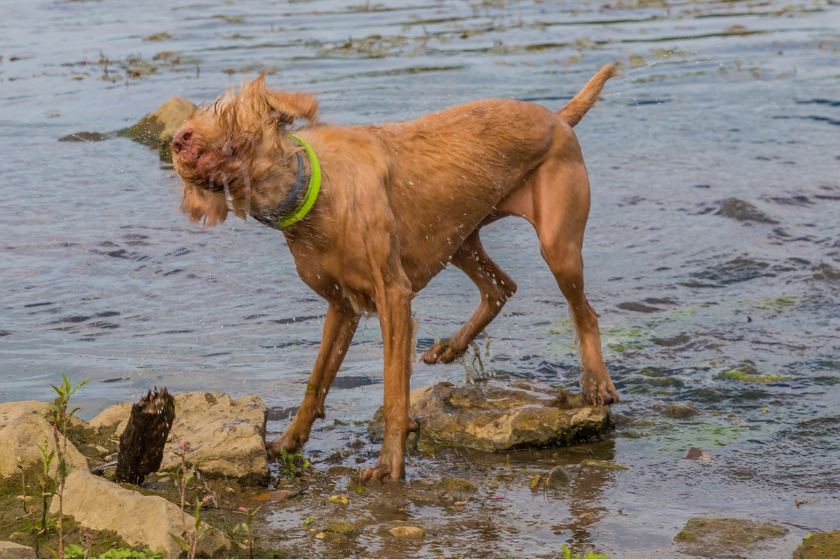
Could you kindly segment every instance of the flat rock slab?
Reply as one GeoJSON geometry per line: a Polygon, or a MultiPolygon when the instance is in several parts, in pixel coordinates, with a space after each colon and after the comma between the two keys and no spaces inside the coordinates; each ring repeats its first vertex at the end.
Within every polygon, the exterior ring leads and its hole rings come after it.
{"type": "Polygon", "coordinates": [[[33,559],[37,557],[33,548],[8,541],[0,541],[0,559],[16,559],[20,558],[27,559],[33,559]]]}
{"type": "MultiPolygon", "coordinates": [[[[42,456],[39,446],[46,449],[49,454],[56,449],[53,434],[53,425],[45,418],[50,411],[49,404],[38,401],[0,403],[0,476],[7,477],[19,474],[17,457],[22,460],[20,464],[25,468],[42,472],[42,456]]],[[[68,439],[67,446],[67,462],[69,467],[89,473],[87,460],[68,439]]],[[[50,464],[50,475],[55,476],[59,462],[56,456],[50,464]]]]}
{"type": "Polygon", "coordinates": [[[761,557],[761,550],[770,540],[786,536],[788,529],[772,523],[730,518],[691,518],[676,536],[680,551],[690,555],[717,558],[728,558],[741,557],[745,554],[761,557]]]}
{"type": "MultiPolygon", "coordinates": [[[[175,417],[165,449],[160,471],[173,471],[181,462],[175,454],[182,442],[188,441],[190,445],[188,461],[194,463],[201,460],[200,471],[207,476],[235,478],[244,483],[263,485],[269,480],[268,462],[265,447],[265,428],[268,408],[258,396],[247,396],[233,401],[227,394],[219,392],[192,392],[174,395],[176,402],[175,417]]],[[[108,408],[90,422],[91,426],[99,428],[118,424],[116,435],[122,434],[129,417],[132,403],[121,403],[108,408]]]]}
{"type": "MultiPolygon", "coordinates": [[[[487,451],[503,451],[517,449],[557,447],[603,439],[613,427],[609,406],[585,406],[580,396],[536,382],[520,381],[508,384],[489,382],[478,385],[455,385],[451,383],[439,383],[411,391],[411,415],[420,420],[420,434],[418,446],[421,451],[432,452],[448,447],[463,447],[487,451]]],[[[384,431],[384,418],[380,408],[369,426],[369,433],[381,438],[384,431]]]]}
{"type": "Polygon", "coordinates": [[[793,557],[803,559],[819,559],[840,558],[840,531],[823,533],[816,533],[807,538],[803,539],[802,543],[794,553],[793,557]]]}
{"type": "MultiPolygon", "coordinates": [[[[181,547],[170,535],[175,535],[192,543],[190,536],[195,533],[195,518],[184,514],[184,524],[181,523],[181,511],[179,507],[159,496],[144,496],[138,492],[124,488],[101,477],[77,471],[67,476],[63,501],[63,512],[82,526],[99,531],[111,531],[117,534],[130,546],[136,548],[149,548],[154,551],[161,551],[163,558],[178,558],[182,553],[181,547]]],[[[212,528],[199,539],[196,556],[208,558],[228,557],[238,546],[234,544],[218,529],[212,528]]],[[[51,501],[50,514],[57,515],[59,507],[58,496],[51,501]]],[[[199,534],[209,527],[202,525],[199,534]]]]}

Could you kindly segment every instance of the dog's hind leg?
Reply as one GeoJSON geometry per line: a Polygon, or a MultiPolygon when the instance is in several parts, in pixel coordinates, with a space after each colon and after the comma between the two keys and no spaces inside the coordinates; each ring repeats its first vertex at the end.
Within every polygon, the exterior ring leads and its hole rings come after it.
{"type": "Polygon", "coordinates": [[[468,275],[478,288],[481,295],[481,302],[469,320],[449,339],[438,341],[419,360],[430,364],[451,362],[461,353],[465,351],[468,345],[500,312],[508,299],[515,294],[517,287],[514,281],[492,261],[485,251],[480,241],[479,230],[475,230],[464,242],[452,257],[451,262],[468,275]]]}
{"type": "Polygon", "coordinates": [[[325,418],[324,403],[330,387],[339,369],[351,342],[359,322],[359,315],[350,308],[342,304],[331,302],[326,315],[321,346],[309,380],[304,398],[299,409],[292,422],[278,439],[265,444],[270,457],[278,457],[281,448],[287,451],[297,450],[308,440],[312,424],[316,418],[325,418]]]}
{"type": "Polygon", "coordinates": [[[587,174],[578,144],[560,140],[562,152],[544,163],[527,182],[499,205],[498,211],[526,218],[534,226],[540,243],[541,252],[568,303],[577,334],[582,365],[581,390],[586,401],[592,404],[609,404],[618,402],[619,398],[605,365],[602,353],[597,315],[585,297],[582,250],[583,239],[590,206],[590,192],[587,174]]]}

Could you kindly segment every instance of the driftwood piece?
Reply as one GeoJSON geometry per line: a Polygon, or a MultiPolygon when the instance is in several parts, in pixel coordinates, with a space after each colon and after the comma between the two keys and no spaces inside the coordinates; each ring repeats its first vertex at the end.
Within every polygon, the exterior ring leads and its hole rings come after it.
{"type": "Polygon", "coordinates": [[[175,401],[165,387],[159,391],[155,388],[139,401],[133,405],[130,417],[125,429],[120,438],[117,466],[114,481],[140,485],[146,476],[158,470],[162,462],[165,444],[175,417],[175,401]]]}

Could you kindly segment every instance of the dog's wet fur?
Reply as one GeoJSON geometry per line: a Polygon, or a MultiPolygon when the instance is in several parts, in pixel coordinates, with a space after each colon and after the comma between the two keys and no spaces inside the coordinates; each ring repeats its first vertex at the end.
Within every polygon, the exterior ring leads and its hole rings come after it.
{"type": "Polygon", "coordinates": [[[419,360],[428,364],[453,361],[491,321],[516,290],[516,283],[487,256],[478,235],[482,226],[508,216],[523,217],[535,227],[543,256],[570,306],[582,361],[581,392],[588,403],[606,405],[619,400],[603,360],[596,314],[584,295],[582,243],[590,205],[589,182],[580,147],[572,129],[596,102],[607,79],[619,75],[613,66],[606,66],[558,113],[533,103],[495,99],[467,103],[408,122],[342,127],[320,124],[315,97],[267,89],[263,75],[236,92],[230,90],[209,106],[198,108],[172,142],[174,167],[185,183],[181,208],[192,221],[212,225],[224,221],[230,213],[272,221],[294,182],[301,145],[288,137],[291,130],[313,147],[322,168],[321,193],[305,219],[283,230],[301,280],[329,302],[322,342],[299,412],[280,438],[266,444],[270,456],[300,448],[308,439],[313,420],[324,417],[324,401],[364,312],[378,313],[384,342],[384,411],[386,427],[379,461],[364,472],[363,481],[404,479],[404,449],[407,435],[418,428],[409,412],[409,393],[414,351],[411,299],[450,262],[474,280],[482,299],[475,313],[453,336],[434,345],[419,360]]]}

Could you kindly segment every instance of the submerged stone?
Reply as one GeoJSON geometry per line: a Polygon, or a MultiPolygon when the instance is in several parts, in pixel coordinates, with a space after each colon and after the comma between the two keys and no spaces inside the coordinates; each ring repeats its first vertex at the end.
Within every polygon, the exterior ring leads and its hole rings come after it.
{"type": "Polygon", "coordinates": [[[77,133],[69,134],[60,138],[59,141],[64,142],[86,142],[88,143],[102,141],[109,139],[112,135],[100,133],[83,131],[77,133]]]}
{"type": "Polygon", "coordinates": [[[802,543],[795,551],[793,557],[803,559],[823,559],[840,558],[840,531],[823,533],[817,533],[803,539],[802,543]]]}
{"type": "Polygon", "coordinates": [[[690,555],[718,558],[731,558],[740,556],[746,553],[761,556],[760,551],[767,540],[782,537],[788,532],[786,528],[772,523],[730,518],[691,518],[676,536],[674,540],[679,543],[680,551],[690,555]]]}
{"type": "Polygon", "coordinates": [[[584,459],[580,464],[581,469],[582,468],[588,467],[608,470],[614,469],[619,470],[630,470],[628,467],[605,461],[593,459],[584,459]]]}
{"type": "Polygon", "coordinates": [[[417,527],[405,526],[389,529],[390,534],[398,538],[420,538],[424,536],[425,532],[423,529],[417,527]]]}
{"type": "MultiPolygon", "coordinates": [[[[521,381],[509,384],[489,382],[478,385],[455,385],[451,383],[440,383],[411,391],[411,414],[421,422],[419,436],[415,440],[420,451],[433,452],[446,447],[463,447],[487,451],[503,451],[517,449],[557,447],[603,439],[613,427],[609,406],[585,406],[580,395],[573,395],[563,388],[559,391],[541,383],[521,381]]],[[[384,429],[384,417],[380,408],[369,426],[369,433],[381,439],[384,429]]]]}
{"type": "Polygon", "coordinates": [[[543,474],[539,474],[533,477],[530,483],[531,491],[545,490],[553,488],[557,488],[567,485],[572,479],[568,472],[562,466],[557,466],[543,474]]]}
{"type": "Polygon", "coordinates": [[[778,224],[779,222],[775,220],[748,202],[735,198],[727,198],[721,204],[720,208],[716,214],[740,221],[750,221],[771,224],[778,224]]]}
{"type": "Polygon", "coordinates": [[[339,534],[348,537],[352,537],[358,535],[360,531],[356,525],[345,520],[334,520],[329,522],[328,522],[324,529],[324,532],[339,534]]]}

